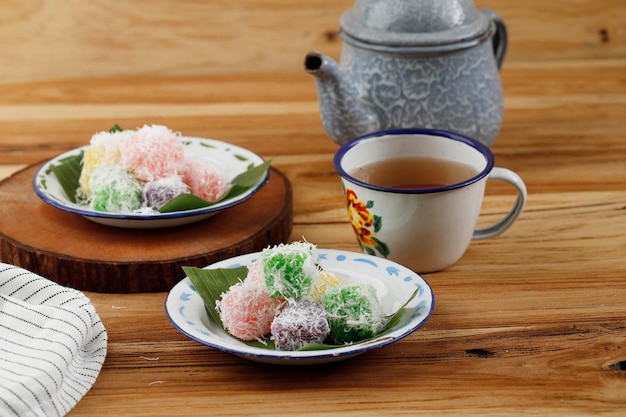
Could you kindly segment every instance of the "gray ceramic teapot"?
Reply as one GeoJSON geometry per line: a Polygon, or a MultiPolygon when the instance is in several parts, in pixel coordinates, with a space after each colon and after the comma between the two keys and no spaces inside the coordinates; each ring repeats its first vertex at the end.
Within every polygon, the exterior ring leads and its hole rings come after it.
{"type": "Polygon", "coordinates": [[[503,116],[503,101],[499,70],[505,55],[507,46],[507,31],[504,21],[491,10],[476,8],[471,0],[356,0],[355,4],[341,15],[339,33],[343,41],[341,64],[318,52],[310,52],[305,58],[305,70],[315,76],[324,128],[332,140],[340,145],[365,133],[392,128],[417,127],[446,129],[465,134],[491,146],[499,131],[503,116]]]}

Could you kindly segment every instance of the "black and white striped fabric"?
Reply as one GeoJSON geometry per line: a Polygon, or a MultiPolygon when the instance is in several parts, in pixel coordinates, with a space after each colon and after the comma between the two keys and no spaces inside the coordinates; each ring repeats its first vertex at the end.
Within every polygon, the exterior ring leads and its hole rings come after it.
{"type": "Polygon", "coordinates": [[[65,416],[93,385],[105,360],[107,348],[107,333],[90,300],[80,291],[61,286],[45,278],[13,265],[0,262],[0,417],[65,416]]]}

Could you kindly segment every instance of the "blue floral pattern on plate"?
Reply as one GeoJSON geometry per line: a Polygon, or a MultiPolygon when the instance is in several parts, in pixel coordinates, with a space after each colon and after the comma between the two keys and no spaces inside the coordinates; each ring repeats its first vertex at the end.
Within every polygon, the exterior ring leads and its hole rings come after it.
{"type": "MultiPolygon", "coordinates": [[[[422,277],[405,267],[386,259],[360,253],[328,249],[319,249],[320,258],[319,263],[326,270],[335,274],[345,281],[368,282],[375,287],[383,305],[386,314],[392,314],[400,308],[414,291],[418,290],[416,297],[404,307],[404,312],[399,323],[371,340],[365,342],[339,346],[331,349],[312,351],[285,351],[266,349],[250,346],[231,336],[212,320],[207,313],[203,302],[188,278],[184,279],[174,286],[168,295],[165,304],[166,313],[173,326],[184,335],[197,342],[254,361],[274,364],[297,365],[310,365],[343,360],[395,342],[411,334],[425,323],[432,313],[434,306],[434,295],[429,285],[422,277]]],[[[258,259],[260,253],[252,253],[224,260],[211,265],[206,268],[230,268],[251,264],[258,259]]]]}

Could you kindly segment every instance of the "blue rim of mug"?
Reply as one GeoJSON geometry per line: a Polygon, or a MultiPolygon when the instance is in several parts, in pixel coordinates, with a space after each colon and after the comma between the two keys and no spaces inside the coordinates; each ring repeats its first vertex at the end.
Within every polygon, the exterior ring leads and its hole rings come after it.
{"type": "Polygon", "coordinates": [[[341,177],[350,182],[369,189],[387,192],[406,194],[422,194],[433,193],[458,189],[479,181],[488,175],[494,167],[494,156],[490,149],[482,143],[470,137],[455,132],[439,129],[411,128],[401,128],[374,132],[356,138],[342,145],[335,154],[333,160],[335,169],[341,177]],[[486,161],[486,165],[484,169],[476,175],[460,182],[441,187],[421,188],[407,188],[399,189],[375,185],[364,182],[354,177],[342,168],[341,162],[346,153],[356,146],[367,140],[383,136],[392,136],[396,135],[420,135],[437,136],[442,137],[463,143],[475,149],[485,157],[486,161]]]}

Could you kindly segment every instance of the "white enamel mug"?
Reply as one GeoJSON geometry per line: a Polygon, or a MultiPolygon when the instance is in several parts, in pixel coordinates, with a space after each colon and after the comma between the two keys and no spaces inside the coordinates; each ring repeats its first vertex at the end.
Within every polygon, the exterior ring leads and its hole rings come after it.
{"type": "Polygon", "coordinates": [[[373,133],[355,139],[343,145],[334,156],[334,165],[342,180],[350,221],[361,249],[368,254],[384,257],[404,265],[419,273],[439,271],[452,265],[463,256],[472,239],[483,239],[498,235],[508,229],[520,215],[526,203],[527,193],[523,180],[514,172],[506,168],[494,167],[494,157],[490,149],[476,140],[454,132],[428,129],[399,129],[373,133]],[[393,188],[370,184],[355,177],[355,173],[363,166],[380,161],[403,157],[431,158],[462,163],[471,166],[476,174],[456,183],[428,188],[393,188]],[[513,185],[518,197],[509,212],[499,222],[484,228],[476,229],[487,181],[492,179],[505,181],[513,185]]]}

